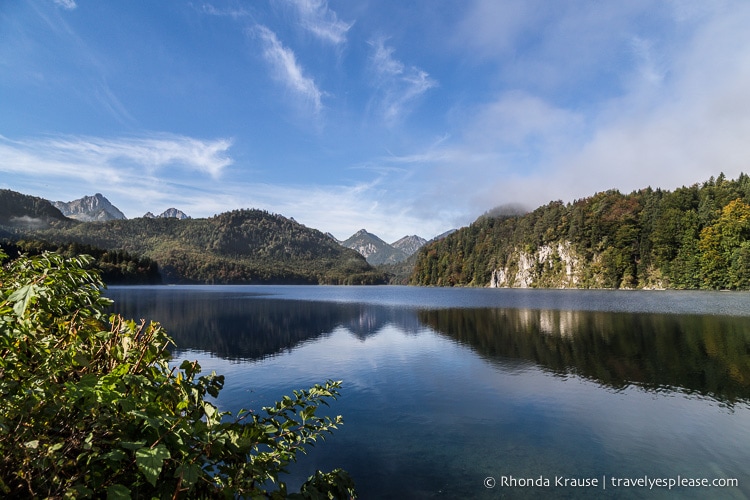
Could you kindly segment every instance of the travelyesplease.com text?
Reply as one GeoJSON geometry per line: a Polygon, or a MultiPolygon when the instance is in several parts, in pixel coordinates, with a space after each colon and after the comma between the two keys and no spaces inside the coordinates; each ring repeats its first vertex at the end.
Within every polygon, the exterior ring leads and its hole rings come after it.
{"type": "Polygon", "coordinates": [[[633,477],[621,477],[614,475],[605,475],[594,477],[575,477],[560,475],[551,476],[519,477],[511,475],[504,475],[497,478],[490,476],[485,478],[484,487],[489,488],[595,488],[604,490],[622,488],[643,488],[651,490],[658,488],[664,488],[670,490],[677,488],[730,488],[740,486],[737,478],[721,478],[687,477],[679,475],[672,477],[652,477],[648,475],[633,477]]]}

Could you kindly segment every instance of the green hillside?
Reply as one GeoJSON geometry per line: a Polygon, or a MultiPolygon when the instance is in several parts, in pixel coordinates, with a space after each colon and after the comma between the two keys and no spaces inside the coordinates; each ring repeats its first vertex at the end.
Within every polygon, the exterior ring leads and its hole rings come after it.
{"type": "Polygon", "coordinates": [[[750,289],[750,177],[742,173],[737,180],[727,180],[722,173],[718,178],[699,184],[670,191],[648,188],[626,194],[611,190],[569,203],[553,202],[522,215],[482,216],[472,224],[437,242],[427,245],[420,250],[410,283],[418,285],[447,286],[657,288],[698,289],[750,289]]]}
{"type": "Polygon", "coordinates": [[[42,228],[66,223],[70,221],[62,213],[46,200],[5,189],[0,189],[0,230],[4,229],[7,231],[12,227],[42,228]]]}
{"type": "MultiPolygon", "coordinates": [[[[343,247],[319,231],[308,228],[290,219],[260,210],[236,210],[205,219],[143,218],[97,222],[75,222],[63,217],[58,224],[31,225],[18,222],[23,215],[14,215],[15,219],[7,217],[2,225],[6,239],[42,240],[54,245],[67,245],[75,243],[110,251],[119,251],[155,261],[164,280],[169,283],[238,283],[365,284],[385,282],[385,276],[370,266],[357,252],[343,247]]],[[[0,206],[13,205],[20,194],[12,192],[0,192],[0,206]]],[[[43,199],[39,211],[44,209],[43,199]]]]}

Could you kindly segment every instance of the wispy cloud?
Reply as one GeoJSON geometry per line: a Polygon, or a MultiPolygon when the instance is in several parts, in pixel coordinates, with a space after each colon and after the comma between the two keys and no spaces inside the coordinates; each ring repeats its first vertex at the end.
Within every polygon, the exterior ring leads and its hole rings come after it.
{"type": "Polygon", "coordinates": [[[136,123],[135,119],[111,89],[111,88],[103,78],[101,83],[94,88],[92,94],[105,110],[118,120],[122,124],[131,124],[136,123]]]}
{"type": "Polygon", "coordinates": [[[178,206],[189,213],[196,207],[215,209],[211,214],[226,210],[228,198],[221,193],[222,171],[234,162],[227,153],[233,141],[227,139],[205,140],[169,134],[151,134],[151,136],[111,138],[72,136],[58,136],[12,140],[0,135],[0,186],[51,199],[66,201],[101,192],[130,217],[139,216],[148,211],[163,210],[171,206],[178,206]],[[9,178],[13,180],[12,185],[4,185],[9,178]]]}
{"type": "Polygon", "coordinates": [[[372,69],[375,74],[379,93],[379,109],[386,122],[392,123],[401,119],[408,110],[409,106],[419,97],[431,88],[437,86],[437,82],[431,78],[427,72],[415,66],[407,66],[393,56],[394,48],[386,46],[384,38],[379,38],[369,43],[372,47],[372,54],[370,60],[372,69]]]}
{"type": "Polygon", "coordinates": [[[288,0],[297,10],[303,27],[321,40],[335,45],[339,45],[345,43],[347,33],[354,23],[349,23],[339,20],[337,14],[329,8],[326,0],[288,0]]]}
{"type": "Polygon", "coordinates": [[[274,32],[262,25],[257,25],[254,30],[263,43],[263,56],[273,68],[275,78],[281,82],[289,89],[308,102],[312,103],[315,111],[319,112],[322,108],[322,100],[323,93],[317,86],[312,78],[305,75],[303,69],[299,64],[293,51],[281,43],[274,32]]]}
{"type": "Polygon", "coordinates": [[[72,10],[76,8],[77,6],[75,0],[54,0],[54,3],[59,6],[63,8],[68,10],[72,10]]]}
{"type": "Polygon", "coordinates": [[[228,139],[220,139],[209,141],[169,134],[158,134],[151,137],[129,137],[113,139],[69,136],[37,139],[13,140],[0,136],[0,158],[0,171],[12,173],[20,172],[36,176],[78,176],[85,179],[110,178],[117,180],[123,172],[152,172],[168,167],[180,168],[202,172],[214,178],[219,177],[223,169],[233,163],[227,153],[232,141],[228,139]]]}
{"type": "MultiPolygon", "coordinates": [[[[337,238],[346,239],[358,230],[364,227],[387,241],[394,241],[408,234],[419,234],[430,238],[448,229],[440,217],[424,218],[412,208],[412,201],[401,192],[394,194],[393,189],[379,178],[373,181],[337,185],[281,186],[243,186],[243,191],[254,193],[253,199],[260,206],[294,219],[310,227],[326,232],[332,232],[337,238]]],[[[435,217],[438,212],[431,212],[435,217]]]]}
{"type": "Polygon", "coordinates": [[[652,42],[641,37],[634,37],[631,42],[632,49],[636,58],[639,69],[639,73],[643,80],[650,84],[659,85],[663,80],[666,72],[662,64],[660,64],[655,53],[652,42]]]}
{"type": "Polygon", "coordinates": [[[236,19],[252,16],[251,12],[242,8],[218,8],[208,2],[202,5],[200,10],[205,13],[213,16],[222,17],[229,17],[236,19]]]}

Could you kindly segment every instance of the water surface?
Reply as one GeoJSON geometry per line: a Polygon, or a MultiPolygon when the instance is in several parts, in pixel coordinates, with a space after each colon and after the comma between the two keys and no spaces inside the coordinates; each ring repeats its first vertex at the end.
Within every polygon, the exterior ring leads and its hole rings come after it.
{"type": "Polygon", "coordinates": [[[344,468],[354,476],[361,498],[532,498],[536,497],[571,498],[599,496],[618,498],[747,498],[750,488],[750,294],[715,292],[447,289],[395,287],[196,286],[192,287],[114,287],[107,292],[124,316],[159,320],[176,340],[175,358],[198,360],[203,368],[227,375],[227,382],[218,402],[223,409],[259,408],[292,391],[332,378],[345,381],[341,398],[331,404],[331,413],[344,415],[345,425],[290,470],[289,485],[298,485],[316,469],[344,468]],[[613,480],[675,479],[737,480],[736,487],[629,487],[612,485],[613,480]],[[557,477],[598,482],[597,486],[575,487],[555,486],[557,477]],[[492,489],[484,484],[489,476],[496,480],[492,489]],[[532,478],[543,486],[521,484],[532,478]]]}

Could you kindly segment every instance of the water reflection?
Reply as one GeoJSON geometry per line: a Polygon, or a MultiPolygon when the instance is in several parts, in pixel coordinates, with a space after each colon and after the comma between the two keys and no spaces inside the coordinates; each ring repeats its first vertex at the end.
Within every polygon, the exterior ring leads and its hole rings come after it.
{"type": "Polygon", "coordinates": [[[728,404],[750,400],[750,320],[745,318],[703,315],[683,315],[508,309],[421,310],[419,319],[434,330],[470,347],[483,356],[499,363],[504,363],[509,359],[521,359],[531,361],[557,374],[575,374],[617,389],[633,384],[654,390],[676,390],[704,395],[728,404]]]}
{"type": "Polygon", "coordinates": [[[557,310],[483,308],[479,309],[417,309],[353,302],[334,302],[307,300],[285,300],[261,295],[156,289],[140,289],[137,294],[127,289],[110,290],[107,294],[116,301],[115,309],[129,318],[158,318],[175,340],[179,349],[204,351],[225,359],[240,361],[258,360],[292,350],[304,343],[326,336],[338,328],[344,328],[361,341],[375,335],[389,324],[406,334],[414,334],[427,327],[510,369],[520,361],[531,362],[558,375],[575,374],[616,390],[634,384],[652,390],[675,390],[707,396],[728,404],[750,400],[750,317],[557,310]]]}
{"type": "Polygon", "coordinates": [[[180,350],[199,350],[226,359],[238,361],[253,361],[290,351],[303,343],[314,340],[342,327],[362,341],[376,334],[388,324],[395,324],[405,333],[415,333],[421,326],[415,310],[354,303],[337,303],[317,301],[287,300],[268,298],[262,295],[206,293],[192,291],[148,289],[139,290],[137,294],[127,289],[108,290],[107,295],[115,301],[114,310],[126,317],[156,319],[166,328],[180,350]]]}

